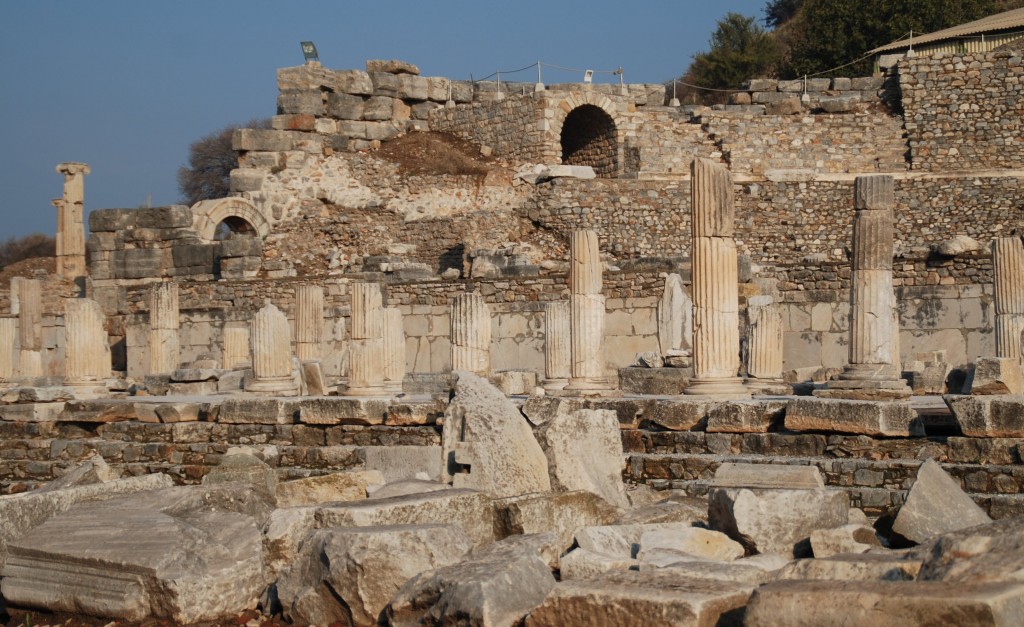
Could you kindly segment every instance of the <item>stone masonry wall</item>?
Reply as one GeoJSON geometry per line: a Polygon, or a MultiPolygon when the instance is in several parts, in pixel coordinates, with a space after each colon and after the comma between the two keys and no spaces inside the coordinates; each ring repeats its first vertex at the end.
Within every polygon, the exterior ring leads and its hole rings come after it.
{"type": "Polygon", "coordinates": [[[1024,83],[1024,62],[1020,52],[1001,52],[923,57],[900,60],[898,67],[906,127],[913,156],[913,169],[942,172],[1001,168],[1018,169],[1024,166],[1024,83]]]}

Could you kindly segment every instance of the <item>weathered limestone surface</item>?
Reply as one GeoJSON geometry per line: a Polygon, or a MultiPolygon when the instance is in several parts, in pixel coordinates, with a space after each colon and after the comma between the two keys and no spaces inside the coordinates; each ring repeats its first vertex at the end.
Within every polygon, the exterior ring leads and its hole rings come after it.
{"type": "Polygon", "coordinates": [[[73,281],[78,281],[86,276],[86,243],[84,221],[84,176],[90,173],[90,167],[85,163],[66,162],[58,165],[56,171],[64,176],[63,194],[62,199],[54,200],[54,204],[58,210],[56,237],[57,274],[73,281]]]}
{"type": "Polygon", "coordinates": [[[449,524],[459,526],[478,548],[494,541],[493,508],[492,499],[487,495],[471,490],[453,489],[381,499],[369,499],[355,502],[325,504],[316,509],[315,518],[317,528],[336,527],[362,527],[382,525],[449,524]]]}
{"type": "Polygon", "coordinates": [[[656,529],[645,531],[641,536],[636,557],[641,563],[663,566],[681,562],[706,560],[723,561],[732,561],[744,556],[744,547],[722,533],[697,527],[679,529],[656,529]]]}
{"type": "Polygon", "coordinates": [[[833,581],[785,581],[768,584],[755,590],[746,611],[744,624],[753,627],[830,625],[904,627],[908,625],[931,625],[954,624],[986,626],[1017,624],[1024,613],[1024,585],[1007,583],[993,584],[958,584],[899,581],[892,582],[854,581],[839,584],[833,581]]]}
{"type": "Polygon", "coordinates": [[[917,559],[910,559],[905,556],[873,553],[858,553],[854,554],[841,554],[823,558],[794,560],[776,573],[776,580],[812,580],[837,581],[915,581],[921,568],[921,561],[917,559]]]}
{"type": "Polygon", "coordinates": [[[964,386],[964,391],[973,395],[1004,395],[1009,394],[1016,395],[1024,393],[1024,372],[1018,359],[1010,357],[979,357],[970,371],[964,386]]]}
{"type": "Polygon", "coordinates": [[[252,360],[252,379],[245,382],[245,390],[252,392],[288,396],[298,393],[298,386],[292,370],[291,345],[291,334],[287,319],[277,307],[269,303],[256,313],[251,324],[252,360]]]}
{"type": "Polygon", "coordinates": [[[944,470],[934,460],[929,459],[922,464],[918,471],[917,478],[897,516],[893,526],[893,530],[914,542],[921,543],[929,540],[941,534],[991,522],[991,520],[944,470]]]}
{"type": "Polygon", "coordinates": [[[915,549],[913,557],[923,560],[919,579],[926,580],[965,583],[977,582],[1024,581],[1024,519],[1018,517],[1004,519],[987,524],[974,526],[944,534],[929,543],[915,549]]]}
{"type": "Polygon", "coordinates": [[[450,477],[455,488],[469,488],[482,491],[497,497],[513,496],[536,492],[545,492],[551,489],[547,460],[528,423],[513,403],[483,377],[467,372],[459,372],[454,391],[455,395],[446,412],[443,430],[443,446],[446,477],[450,477]]]}
{"type": "Polygon", "coordinates": [[[111,375],[111,356],[105,324],[106,318],[99,303],[90,299],[68,299],[64,301],[66,336],[66,377],[68,385],[95,385],[101,383],[111,375]]]}
{"type": "Polygon", "coordinates": [[[592,492],[616,507],[624,508],[628,507],[622,480],[622,471],[625,461],[618,420],[613,411],[581,409],[567,413],[560,413],[536,431],[537,438],[547,458],[551,487],[556,490],[567,491],[581,490],[592,492]]]}
{"type": "Polygon", "coordinates": [[[750,396],[737,375],[739,368],[739,330],[738,271],[734,232],[735,209],[731,176],[725,167],[706,159],[695,159],[691,165],[693,327],[693,354],[694,376],[686,390],[685,394],[736,397],[750,396]]]}
{"type": "Polygon", "coordinates": [[[764,433],[782,425],[790,401],[782,400],[735,400],[714,404],[707,415],[707,432],[738,433],[764,433]]]}
{"type": "Polygon", "coordinates": [[[690,350],[692,345],[693,323],[693,303],[685,290],[682,278],[678,274],[670,273],[666,278],[662,297],[658,304],[657,311],[659,344],[662,355],[668,355],[677,351],[690,350]]]}
{"type": "Polygon", "coordinates": [[[229,450],[221,460],[219,464],[203,477],[202,484],[206,486],[213,486],[219,484],[243,484],[262,498],[271,503],[275,503],[278,485],[278,477],[276,471],[257,457],[247,451],[235,450],[229,450]]]}
{"type": "Polygon", "coordinates": [[[319,360],[321,356],[321,347],[323,339],[324,313],[324,295],[323,288],[319,285],[304,284],[296,288],[295,332],[296,344],[296,355],[300,362],[319,360]]]}
{"type": "Polygon", "coordinates": [[[787,407],[784,422],[787,429],[795,431],[818,431],[860,434],[878,436],[924,436],[924,425],[907,401],[876,401],[801,397],[791,400],[787,407]]]}
{"type": "Polygon", "coordinates": [[[352,306],[351,324],[350,367],[347,396],[375,396],[388,395],[389,391],[384,384],[384,372],[383,307],[380,286],[374,283],[355,282],[351,284],[352,306]]]}
{"type": "Polygon", "coordinates": [[[1020,361],[1022,357],[1021,344],[1021,335],[1024,330],[1024,244],[1019,236],[995,238],[991,244],[994,274],[995,338],[996,357],[1012,358],[1020,361]]]}
{"type": "Polygon", "coordinates": [[[1024,437],[1024,396],[997,395],[983,396],[960,396],[948,395],[943,398],[952,412],[964,435],[970,437],[994,438],[1011,437],[1024,437]]]}
{"type": "Polygon", "coordinates": [[[495,502],[495,532],[501,537],[525,534],[554,532],[558,535],[561,550],[565,551],[572,546],[576,534],[581,528],[611,524],[619,515],[620,511],[599,497],[589,492],[577,492],[533,494],[502,499],[495,502]]]}
{"type": "Polygon", "coordinates": [[[822,558],[836,555],[854,553],[865,553],[873,547],[881,546],[873,528],[869,525],[853,523],[832,529],[821,529],[812,531],[810,538],[811,548],[815,558],[822,558]]]}
{"type": "Polygon", "coordinates": [[[782,317],[771,296],[755,296],[748,299],[748,316],[750,323],[747,330],[748,348],[748,377],[746,384],[756,391],[771,394],[789,394],[792,390],[783,381],[783,328],[782,317]]]}
{"type": "Polygon", "coordinates": [[[56,515],[10,544],[1,591],[6,600],[19,605],[138,621],[150,616],[188,623],[215,619],[253,607],[264,585],[261,534],[253,518],[245,514],[204,508],[182,512],[156,506],[150,500],[135,506],[135,501],[120,499],[116,502],[80,503],[63,513],[56,515]]]}
{"type": "Polygon", "coordinates": [[[382,610],[408,580],[423,572],[456,563],[472,548],[472,543],[460,528],[449,525],[403,525],[360,528],[335,528],[316,531],[303,542],[301,550],[289,567],[282,572],[277,582],[277,592],[286,618],[295,623],[324,625],[351,621],[357,625],[375,625],[382,610]]]}
{"type": "Polygon", "coordinates": [[[250,325],[242,323],[226,323],[223,329],[223,339],[222,366],[226,369],[244,368],[251,363],[250,334],[250,325]]]}
{"type": "Polygon", "coordinates": [[[563,389],[571,376],[571,320],[570,309],[568,301],[558,301],[545,304],[545,334],[544,338],[545,362],[545,377],[544,388],[551,390],[563,389]]]}
{"type": "Polygon", "coordinates": [[[845,492],[812,486],[822,481],[817,467],[787,468],[780,469],[769,465],[750,465],[747,469],[738,464],[726,464],[719,470],[709,494],[708,524],[711,529],[721,531],[742,544],[748,551],[792,555],[807,553],[809,548],[808,538],[813,530],[840,527],[848,522],[849,500],[845,492]],[[722,474],[720,484],[718,474],[722,474]]]}
{"type": "Polygon", "coordinates": [[[851,306],[850,325],[849,364],[839,376],[828,383],[828,390],[817,390],[815,395],[871,400],[894,399],[910,397],[911,390],[899,376],[899,330],[895,307],[892,264],[894,245],[893,233],[894,181],[891,175],[857,176],[854,185],[854,215],[852,269],[850,300],[851,306]]]}
{"type": "Polygon", "coordinates": [[[456,295],[452,300],[451,311],[451,335],[452,371],[464,371],[485,376],[490,373],[491,318],[489,308],[481,294],[475,292],[456,295]]]}
{"type": "Polygon", "coordinates": [[[179,293],[178,284],[174,282],[163,282],[153,287],[149,295],[149,343],[150,359],[149,374],[169,374],[180,368],[179,315],[179,293]]]}
{"type": "Polygon", "coordinates": [[[401,311],[395,307],[386,307],[383,311],[384,316],[383,343],[383,377],[386,385],[396,392],[401,392],[403,380],[406,372],[405,363],[405,336],[403,328],[403,321],[401,311]]]}
{"type": "Polygon", "coordinates": [[[18,366],[17,353],[15,348],[18,334],[18,322],[17,318],[9,317],[0,317],[0,381],[8,381],[14,378],[18,366]]]}
{"type": "Polygon", "coordinates": [[[603,266],[600,257],[598,233],[591,230],[572,231],[570,237],[569,268],[571,347],[571,377],[566,389],[577,394],[591,394],[610,388],[605,373],[604,339],[605,329],[605,298],[602,292],[603,278],[603,266]]]}
{"type": "Polygon", "coordinates": [[[609,571],[625,571],[639,567],[639,561],[629,557],[624,557],[593,551],[581,547],[575,549],[560,558],[559,564],[561,581],[577,579],[587,579],[609,571]]]}
{"type": "Polygon", "coordinates": [[[647,532],[659,530],[680,531],[693,528],[693,523],[689,521],[679,522],[604,525],[590,526],[579,529],[575,535],[576,544],[582,549],[598,554],[620,558],[634,558],[640,548],[641,537],[647,532]]]}
{"type": "Polygon", "coordinates": [[[594,577],[560,582],[543,603],[527,617],[526,627],[561,627],[567,625],[642,625],[646,626],[740,624],[743,607],[755,584],[702,580],[688,577],[682,572],[670,570],[652,572],[608,572],[594,577]]]}
{"type": "Polygon", "coordinates": [[[19,317],[19,343],[20,347],[18,375],[22,377],[38,377],[43,375],[42,356],[42,283],[37,279],[25,279],[18,283],[19,317]]]}
{"type": "Polygon", "coordinates": [[[423,573],[409,580],[396,595],[386,610],[388,624],[400,627],[428,624],[442,625],[455,624],[509,626],[517,624],[546,598],[556,584],[555,580],[535,541],[536,535],[502,540],[474,554],[463,562],[423,573]]]}

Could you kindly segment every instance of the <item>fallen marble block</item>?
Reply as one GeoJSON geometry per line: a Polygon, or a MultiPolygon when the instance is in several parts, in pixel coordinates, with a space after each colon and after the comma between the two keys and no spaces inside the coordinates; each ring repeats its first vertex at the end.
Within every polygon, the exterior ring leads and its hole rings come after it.
{"type": "Polygon", "coordinates": [[[596,494],[612,505],[621,508],[628,506],[621,474],[625,463],[621,432],[616,414],[609,410],[580,409],[566,413],[559,412],[550,420],[535,430],[536,437],[546,456],[552,489],[559,491],[586,491],[596,494]]]}
{"type": "Polygon", "coordinates": [[[721,403],[713,406],[708,416],[706,432],[737,433],[764,433],[782,425],[786,412],[788,401],[784,400],[734,400],[721,403]]]}
{"type": "Polygon", "coordinates": [[[952,582],[988,582],[1011,581],[1024,582],[1024,518],[1018,517],[1005,519],[944,534],[931,542],[914,549],[913,556],[924,560],[919,579],[952,582]]]}
{"type": "Polygon", "coordinates": [[[102,503],[81,503],[43,523],[9,545],[9,554],[0,590],[8,602],[25,607],[137,621],[152,617],[187,623],[224,618],[254,607],[265,584],[260,532],[251,516],[230,512],[194,512],[181,516],[129,506],[115,508],[102,503]]]}
{"type": "Polygon", "coordinates": [[[912,581],[916,579],[921,567],[921,561],[906,556],[881,553],[867,553],[865,554],[844,554],[824,558],[802,559],[791,562],[776,573],[776,580],[817,580],[850,581],[912,581]]]}
{"type": "Polygon", "coordinates": [[[688,577],[681,571],[663,569],[649,572],[608,572],[586,579],[563,581],[557,584],[541,605],[530,613],[525,622],[527,627],[563,627],[569,625],[642,625],[649,627],[688,625],[738,625],[742,623],[743,608],[756,584],[696,579],[688,577]]]}
{"type": "Polygon", "coordinates": [[[450,525],[402,525],[359,528],[333,528],[316,531],[303,542],[299,555],[280,575],[275,589],[286,619],[297,624],[326,624],[352,622],[358,625],[375,625],[383,609],[409,579],[423,572],[456,563],[471,549],[472,543],[462,530],[450,525]]]}
{"type": "Polygon", "coordinates": [[[830,529],[820,529],[812,531],[810,538],[811,548],[815,558],[822,558],[840,554],[859,553],[864,553],[872,548],[882,546],[871,526],[860,524],[847,524],[842,526],[830,529]]]}
{"type": "Polygon", "coordinates": [[[507,498],[495,501],[495,532],[502,538],[514,535],[553,532],[557,534],[563,551],[572,546],[575,534],[584,527],[606,525],[618,517],[619,511],[598,496],[588,492],[570,492],[554,494],[550,493],[507,498]]]}
{"type": "Polygon", "coordinates": [[[934,460],[928,459],[920,466],[916,480],[910,491],[893,524],[893,531],[916,543],[922,543],[941,534],[991,522],[989,517],[934,460]]]}
{"type": "Polygon", "coordinates": [[[340,472],[277,483],[276,491],[277,507],[289,507],[339,501],[361,500],[367,498],[367,489],[372,486],[384,486],[384,476],[378,471],[367,471],[358,470],[340,472]]]}
{"type": "Polygon", "coordinates": [[[460,563],[419,574],[404,585],[385,610],[388,624],[398,627],[421,625],[514,625],[546,598],[556,583],[543,552],[553,538],[541,538],[539,543],[536,536],[519,536],[500,541],[474,553],[460,563]]]}
{"type": "Polygon", "coordinates": [[[732,561],[744,556],[744,547],[721,532],[695,527],[681,529],[656,529],[643,532],[636,557],[643,563],[663,565],[686,561],[708,560],[719,561],[732,561]]]}
{"type": "Polygon", "coordinates": [[[788,627],[803,625],[841,625],[849,627],[865,627],[921,625],[968,625],[975,626],[1018,625],[1024,613],[1024,584],[1014,583],[977,584],[898,581],[894,582],[860,581],[783,581],[764,585],[755,590],[747,607],[744,625],[751,627],[788,627]]]}
{"type": "Polygon", "coordinates": [[[1024,436],[1024,396],[997,395],[971,396],[948,395],[943,398],[954,415],[963,435],[969,437],[999,438],[1006,437],[1019,438],[1024,436]]]}
{"type": "Polygon", "coordinates": [[[787,406],[784,421],[785,428],[792,431],[814,431],[900,437],[924,436],[923,424],[908,402],[894,401],[875,401],[801,397],[791,400],[787,406]]]}
{"type": "Polygon", "coordinates": [[[978,395],[1018,395],[1024,393],[1024,373],[1017,358],[993,357],[979,357],[969,372],[963,388],[965,394],[978,395]]]}

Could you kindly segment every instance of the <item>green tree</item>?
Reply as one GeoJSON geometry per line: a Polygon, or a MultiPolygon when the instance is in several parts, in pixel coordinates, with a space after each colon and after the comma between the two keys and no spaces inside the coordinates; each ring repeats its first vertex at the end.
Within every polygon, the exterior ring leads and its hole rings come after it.
{"type": "Polygon", "coordinates": [[[179,189],[183,204],[192,205],[202,200],[226,197],[230,191],[230,171],[238,167],[238,153],[232,149],[232,136],[237,128],[270,128],[270,119],[254,119],[243,125],[231,125],[204,136],[190,144],[188,165],[180,167],[177,176],[179,189]]]}
{"type": "MultiPolygon", "coordinates": [[[[743,81],[769,72],[778,59],[779,49],[775,39],[752,18],[735,13],[727,13],[718,23],[710,41],[710,50],[696,55],[687,71],[679,80],[699,87],[722,90],[737,89],[743,81]]],[[[703,102],[722,101],[724,93],[687,88],[691,95],[703,102]]]]}
{"type": "Polygon", "coordinates": [[[784,24],[796,16],[802,4],[802,0],[769,0],[765,8],[765,22],[768,27],[773,28],[777,28],[784,24]]]}
{"type": "MultiPolygon", "coordinates": [[[[789,31],[784,39],[787,49],[779,69],[780,77],[793,78],[827,71],[829,76],[861,76],[870,74],[872,59],[866,58],[851,64],[875,48],[913,33],[929,33],[974,20],[1024,4],[1018,0],[802,0],[796,13],[781,23],[789,31]]],[[[767,16],[772,9],[786,0],[775,0],[768,3],[767,16]]]]}

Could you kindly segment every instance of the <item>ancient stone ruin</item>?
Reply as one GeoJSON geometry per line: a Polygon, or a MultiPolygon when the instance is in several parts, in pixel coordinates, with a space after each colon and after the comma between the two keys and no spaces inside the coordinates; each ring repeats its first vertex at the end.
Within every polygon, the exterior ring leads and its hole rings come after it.
{"type": "Polygon", "coordinates": [[[282,621],[297,624],[649,625],[934,624],[1012,625],[1024,615],[1024,472],[1022,174],[1020,52],[902,59],[886,76],[799,82],[751,81],[748,91],[717,107],[666,106],[663,85],[517,84],[424,77],[407,61],[368,61],[365,69],[331,70],[314,63],[279,70],[274,128],[238,130],[231,196],[186,206],[91,210],[85,238],[86,164],[63,162],[56,272],[16,275],[0,296],[0,616],[39,623],[69,614],[132,622],[282,621]]]}

